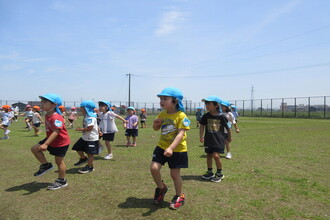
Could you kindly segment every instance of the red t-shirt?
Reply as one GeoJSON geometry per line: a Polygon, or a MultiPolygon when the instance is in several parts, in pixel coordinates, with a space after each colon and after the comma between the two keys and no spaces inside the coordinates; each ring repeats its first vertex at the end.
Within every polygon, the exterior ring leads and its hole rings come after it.
{"type": "Polygon", "coordinates": [[[45,123],[47,139],[53,132],[53,131],[57,129],[60,130],[59,134],[53,142],[49,144],[52,147],[61,147],[66,146],[70,144],[70,139],[68,135],[67,128],[66,130],[64,119],[62,116],[55,112],[50,116],[45,115],[45,123]]]}

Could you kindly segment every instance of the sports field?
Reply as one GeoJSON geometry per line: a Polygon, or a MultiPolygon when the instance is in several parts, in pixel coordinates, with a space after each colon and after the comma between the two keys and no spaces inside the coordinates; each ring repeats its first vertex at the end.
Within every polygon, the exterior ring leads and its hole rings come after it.
{"type": "MultiPolygon", "coordinates": [[[[118,119],[118,132],[113,143],[114,160],[103,160],[104,152],[94,161],[95,171],[87,174],[77,174],[78,168],[72,165],[79,159],[76,152],[69,150],[66,156],[68,187],[54,191],[49,191],[45,188],[57,178],[56,169],[39,178],[32,175],[38,170],[39,164],[30,151],[30,147],[45,137],[43,132],[38,138],[24,128],[23,118],[11,125],[10,140],[0,140],[1,179],[0,184],[1,193],[0,200],[0,219],[158,219],[330,219],[330,197],[329,193],[330,183],[330,120],[262,118],[241,118],[239,125],[241,134],[233,134],[232,150],[233,160],[223,160],[225,179],[219,183],[202,181],[201,176],[206,170],[206,159],[203,148],[199,142],[199,137],[194,116],[190,116],[192,123],[188,135],[189,169],[182,169],[182,175],[187,204],[175,211],[168,209],[169,203],[174,195],[174,189],[167,166],[162,168],[163,179],[169,188],[163,205],[157,206],[153,204],[154,185],[149,169],[152,153],[160,133],[152,130],[151,125],[153,118],[151,115],[148,119],[148,128],[139,129],[138,147],[125,147],[124,131],[118,119]]],[[[72,144],[80,137],[81,133],[69,130],[72,144]]],[[[54,163],[54,158],[46,153],[48,160],[54,163]]]]}

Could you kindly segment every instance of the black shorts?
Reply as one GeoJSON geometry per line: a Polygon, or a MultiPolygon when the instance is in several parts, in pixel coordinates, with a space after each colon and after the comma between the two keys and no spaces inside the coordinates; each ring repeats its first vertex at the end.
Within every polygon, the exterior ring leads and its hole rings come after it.
{"type": "Polygon", "coordinates": [[[222,147],[210,147],[204,146],[205,148],[205,153],[209,154],[216,153],[224,154],[224,146],[222,147]]]}
{"type": "Polygon", "coordinates": [[[78,151],[82,151],[88,154],[93,155],[98,155],[99,153],[99,141],[86,141],[81,138],[73,145],[72,150],[78,151]]]}
{"type": "Polygon", "coordinates": [[[165,157],[164,154],[164,150],[158,146],[154,149],[152,161],[155,162],[159,163],[163,165],[167,162],[170,169],[179,168],[188,168],[188,156],[187,152],[173,152],[172,156],[170,157],[165,157]]]}
{"type": "Polygon", "coordinates": [[[33,126],[36,127],[40,127],[41,123],[34,123],[33,126]]]}
{"type": "Polygon", "coordinates": [[[0,124],[5,128],[8,128],[10,126],[8,125],[0,124]]]}
{"type": "MultiPolygon", "coordinates": [[[[67,146],[56,147],[48,146],[47,149],[51,155],[61,157],[65,157],[67,151],[69,147],[69,145],[65,145],[67,146]]],[[[47,138],[46,138],[42,140],[38,143],[38,144],[42,145],[43,144],[46,142],[47,138]]]]}
{"type": "Polygon", "coordinates": [[[102,139],[106,141],[114,141],[115,133],[105,133],[107,134],[103,134],[102,139]]]}
{"type": "Polygon", "coordinates": [[[72,119],[68,119],[71,124],[74,120],[72,119]]]}
{"type": "Polygon", "coordinates": [[[138,129],[126,129],[125,134],[125,136],[129,136],[136,137],[138,136],[138,129]]]}

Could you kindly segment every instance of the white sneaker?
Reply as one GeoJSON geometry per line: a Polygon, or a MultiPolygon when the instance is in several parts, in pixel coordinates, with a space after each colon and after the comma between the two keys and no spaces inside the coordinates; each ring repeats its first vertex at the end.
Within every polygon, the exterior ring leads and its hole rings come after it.
{"type": "Polygon", "coordinates": [[[6,130],[5,133],[5,135],[8,135],[11,131],[10,130],[6,130]]]}
{"type": "Polygon", "coordinates": [[[226,156],[226,159],[231,159],[232,157],[232,155],[229,151],[226,156]]]}
{"type": "Polygon", "coordinates": [[[106,160],[114,159],[113,158],[113,154],[111,153],[112,154],[108,154],[103,158],[106,160]]]}

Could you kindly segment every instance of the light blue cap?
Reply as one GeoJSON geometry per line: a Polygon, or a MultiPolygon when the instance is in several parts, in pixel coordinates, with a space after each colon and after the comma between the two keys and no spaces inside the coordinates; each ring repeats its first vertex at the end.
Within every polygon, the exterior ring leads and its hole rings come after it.
{"type": "Polygon", "coordinates": [[[222,100],[221,106],[222,105],[223,105],[227,107],[230,107],[230,102],[226,100],[222,100]]]}
{"type": "Polygon", "coordinates": [[[161,93],[157,95],[158,97],[163,96],[167,96],[176,98],[178,100],[177,109],[183,112],[185,111],[185,109],[182,102],[183,96],[182,92],[178,89],[173,87],[168,87],[164,89],[163,89],[161,93]]]}
{"type": "Polygon", "coordinates": [[[50,101],[51,102],[56,104],[55,111],[59,114],[61,115],[62,113],[58,107],[61,105],[62,105],[62,98],[58,95],[53,93],[49,93],[41,96],[38,97],[41,99],[45,99],[50,101]]]}
{"type": "Polygon", "coordinates": [[[86,111],[88,116],[93,117],[97,117],[97,116],[94,110],[96,107],[95,103],[93,101],[89,100],[87,100],[83,101],[80,105],[80,107],[84,107],[86,111]]]}
{"type": "Polygon", "coordinates": [[[128,107],[127,110],[130,110],[128,109],[135,111],[135,108],[133,107],[128,107]]]}
{"type": "Polygon", "coordinates": [[[197,109],[200,110],[198,109],[202,110],[204,108],[202,107],[198,107],[195,109],[197,109]]]}
{"type": "Polygon", "coordinates": [[[202,102],[208,101],[220,103],[219,104],[223,103],[222,102],[222,100],[217,96],[214,95],[210,96],[206,98],[202,99],[202,102]]]}
{"type": "Polygon", "coordinates": [[[111,111],[112,104],[110,103],[112,102],[104,101],[103,100],[98,102],[100,106],[100,103],[102,103],[108,106],[108,110],[111,111]]]}
{"type": "Polygon", "coordinates": [[[238,108],[234,105],[232,105],[231,107],[232,109],[236,109],[238,108]]]}

